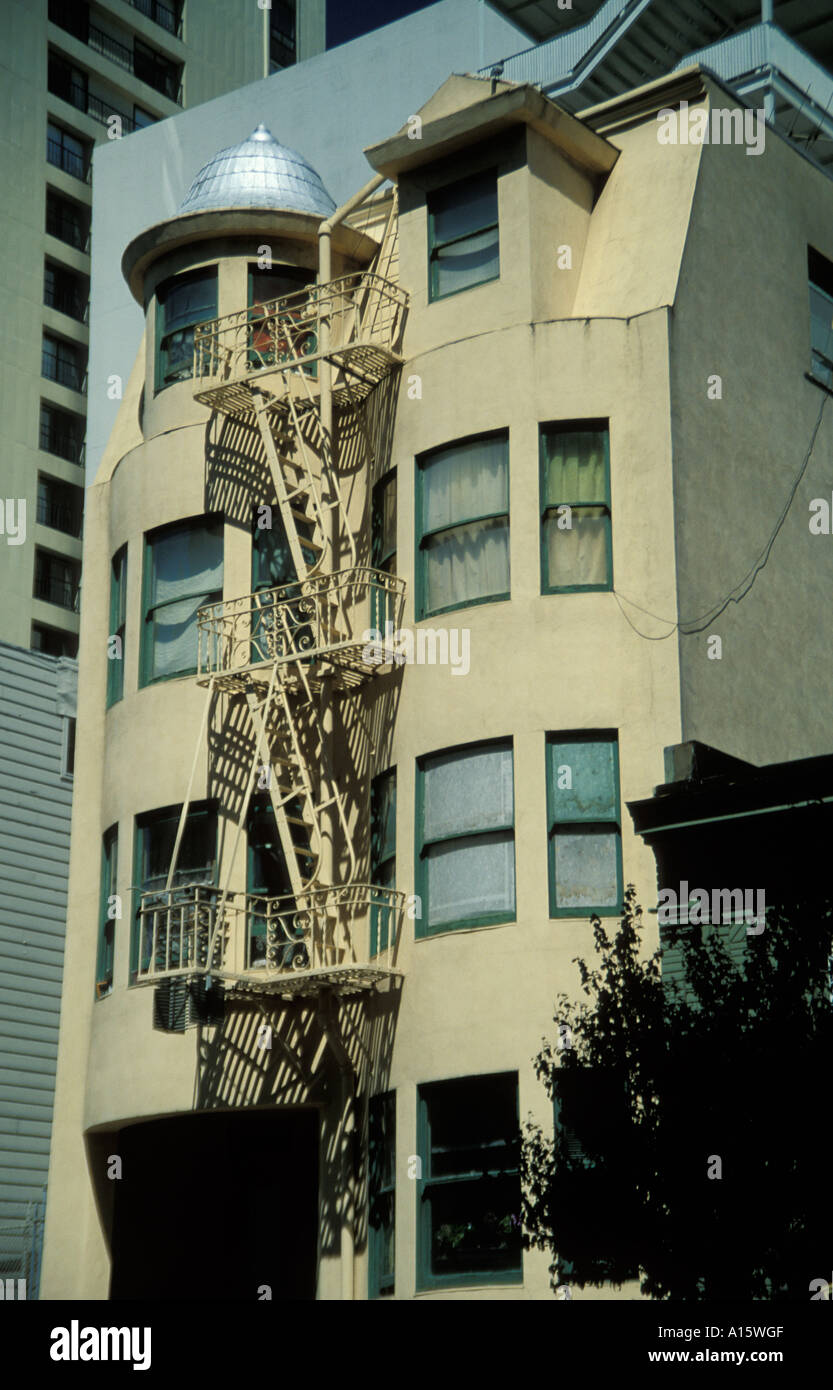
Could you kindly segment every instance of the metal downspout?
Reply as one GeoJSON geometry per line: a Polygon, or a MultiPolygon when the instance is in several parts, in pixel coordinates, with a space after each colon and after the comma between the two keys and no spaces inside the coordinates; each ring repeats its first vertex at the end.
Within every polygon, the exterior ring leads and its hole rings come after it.
{"type": "MultiPolygon", "coordinates": [[[[354,1300],[354,1236],[351,1193],[352,1181],[349,1158],[348,1124],[352,1114],[353,1094],[352,1068],[342,1046],[339,1052],[328,1033],[338,1061],[342,1084],[342,1201],[340,1239],[341,1300],[354,1300]]],[[[335,450],[332,432],[333,414],[332,390],[333,368],[328,357],[331,327],[329,311],[319,319],[319,368],[320,418],[325,447],[329,447],[331,467],[335,468],[335,450]]],[[[357,193],[320,224],[318,231],[319,261],[318,283],[323,286],[332,280],[332,229],[364,202],[386,179],[378,173],[357,193]]],[[[330,768],[336,766],[333,754],[333,682],[331,677],[323,680],[319,706],[323,741],[330,768]]],[[[335,865],[334,842],[335,819],[331,806],[322,815],[322,844],[321,877],[325,884],[333,884],[335,865]]],[[[338,521],[336,508],[331,508],[326,541],[332,561],[337,561],[338,521]]],[[[328,788],[328,794],[333,796],[335,788],[328,788]]]]}

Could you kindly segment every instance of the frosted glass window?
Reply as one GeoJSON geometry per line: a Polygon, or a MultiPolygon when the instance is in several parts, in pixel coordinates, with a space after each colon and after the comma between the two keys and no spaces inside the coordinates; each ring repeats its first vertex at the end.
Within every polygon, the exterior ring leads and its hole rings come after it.
{"type": "Polygon", "coordinates": [[[419,773],[420,869],[423,918],[418,919],[418,935],[455,926],[514,920],[515,913],[513,758],[510,743],[475,746],[422,759],[419,773]]]}
{"type": "Polygon", "coordinates": [[[550,915],[587,915],[593,912],[618,913],[622,898],[621,841],[617,736],[605,734],[594,735],[551,735],[547,741],[547,795],[549,834],[550,915]]]}
{"type": "Polygon", "coordinates": [[[608,589],[612,583],[612,556],[608,433],[606,428],[591,425],[586,427],[544,429],[541,433],[542,555],[542,588],[544,592],[578,589],[608,589]]]}
{"type": "Polygon", "coordinates": [[[190,674],[196,671],[198,639],[197,616],[199,607],[222,600],[223,570],[223,528],[221,520],[207,519],[149,534],[147,538],[145,581],[145,608],[142,639],[142,684],[176,675],[190,674]]]}
{"type": "Polygon", "coordinates": [[[418,501],[421,536],[418,560],[421,616],[487,599],[508,597],[510,586],[508,437],[503,433],[462,442],[424,456],[418,463],[418,501]]]}

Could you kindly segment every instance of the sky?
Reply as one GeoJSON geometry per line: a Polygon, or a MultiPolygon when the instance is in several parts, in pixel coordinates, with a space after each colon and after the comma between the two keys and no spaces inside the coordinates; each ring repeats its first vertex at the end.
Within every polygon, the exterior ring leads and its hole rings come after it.
{"type": "Polygon", "coordinates": [[[346,42],[385,24],[427,7],[433,0],[327,0],[327,48],[346,42]]]}

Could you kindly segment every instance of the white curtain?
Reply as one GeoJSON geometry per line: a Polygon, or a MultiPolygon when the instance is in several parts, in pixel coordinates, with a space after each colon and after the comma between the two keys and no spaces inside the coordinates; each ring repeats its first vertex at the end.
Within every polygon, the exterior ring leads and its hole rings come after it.
{"type": "Polygon", "coordinates": [[[510,586],[509,533],[508,516],[479,522],[468,519],[509,512],[507,442],[505,436],[472,441],[442,452],[424,466],[422,481],[422,526],[424,534],[448,527],[457,528],[429,538],[425,547],[426,607],[431,611],[457,603],[508,592],[510,586]]]}
{"type": "Polygon", "coordinates": [[[609,517],[602,504],[607,504],[606,449],[606,431],[576,430],[545,433],[544,507],[572,506],[572,514],[560,518],[554,510],[545,517],[544,530],[549,585],[555,587],[589,584],[604,584],[608,582],[607,540],[609,517]],[[563,524],[569,518],[570,526],[563,524]]]}
{"type": "Polygon", "coordinates": [[[574,508],[570,516],[571,528],[558,525],[559,518],[556,512],[548,513],[544,523],[544,534],[547,562],[547,576],[549,587],[559,587],[577,585],[603,585],[609,582],[608,565],[608,540],[609,516],[600,508],[574,508]]]}

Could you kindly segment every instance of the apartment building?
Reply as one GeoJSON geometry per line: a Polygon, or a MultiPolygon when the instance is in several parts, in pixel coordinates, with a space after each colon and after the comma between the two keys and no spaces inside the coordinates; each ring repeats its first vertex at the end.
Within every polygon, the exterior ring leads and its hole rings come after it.
{"type": "Polygon", "coordinates": [[[11,195],[4,204],[2,281],[8,328],[2,344],[3,498],[19,540],[0,546],[0,636],[7,642],[58,657],[77,653],[88,375],[92,151],[99,143],[131,138],[143,128],[291,64],[324,49],[324,0],[276,0],[268,10],[242,0],[222,4],[195,0],[39,0],[3,0],[3,90],[5,102],[1,154],[5,186],[11,195]]]}
{"type": "MultiPolygon", "coordinates": [[[[187,1297],[170,1227],[202,1266],[216,1253],[216,1192],[244,1193],[252,1219],[223,1225],[224,1289],[234,1298],[536,1298],[548,1296],[547,1257],[521,1251],[517,1130],[525,1115],[553,1124],[531,1063],[559,992],[577,990],[574,958],[591,950],[590,912],[615,919],[628,881],[652,904],[655,864],[624,811],[662,779],[662,746],[698,740],[757,764],[829,752],[826,710],[805,693],[827,666],[831,550],[807,522],[824,487],[829,387],[817,292],[833,266],[833,187],[825,172],[769,127],[754,158],[744,142],[661,141],[668,111],[744,117],[742,103],[712,75],[693,65],[574,117],[524,82],[452,76],[399,130],[365,149],[371,179],[339,204],[313,166],[259,125],[206,160],[174,215],[132,232],[121,265],[146,331],[89,497],[69,926],[44,1265],[45,1297],[187,1297]]],[[[635,1281],[582,1296],[634,1298],[635,1281]]]]}

